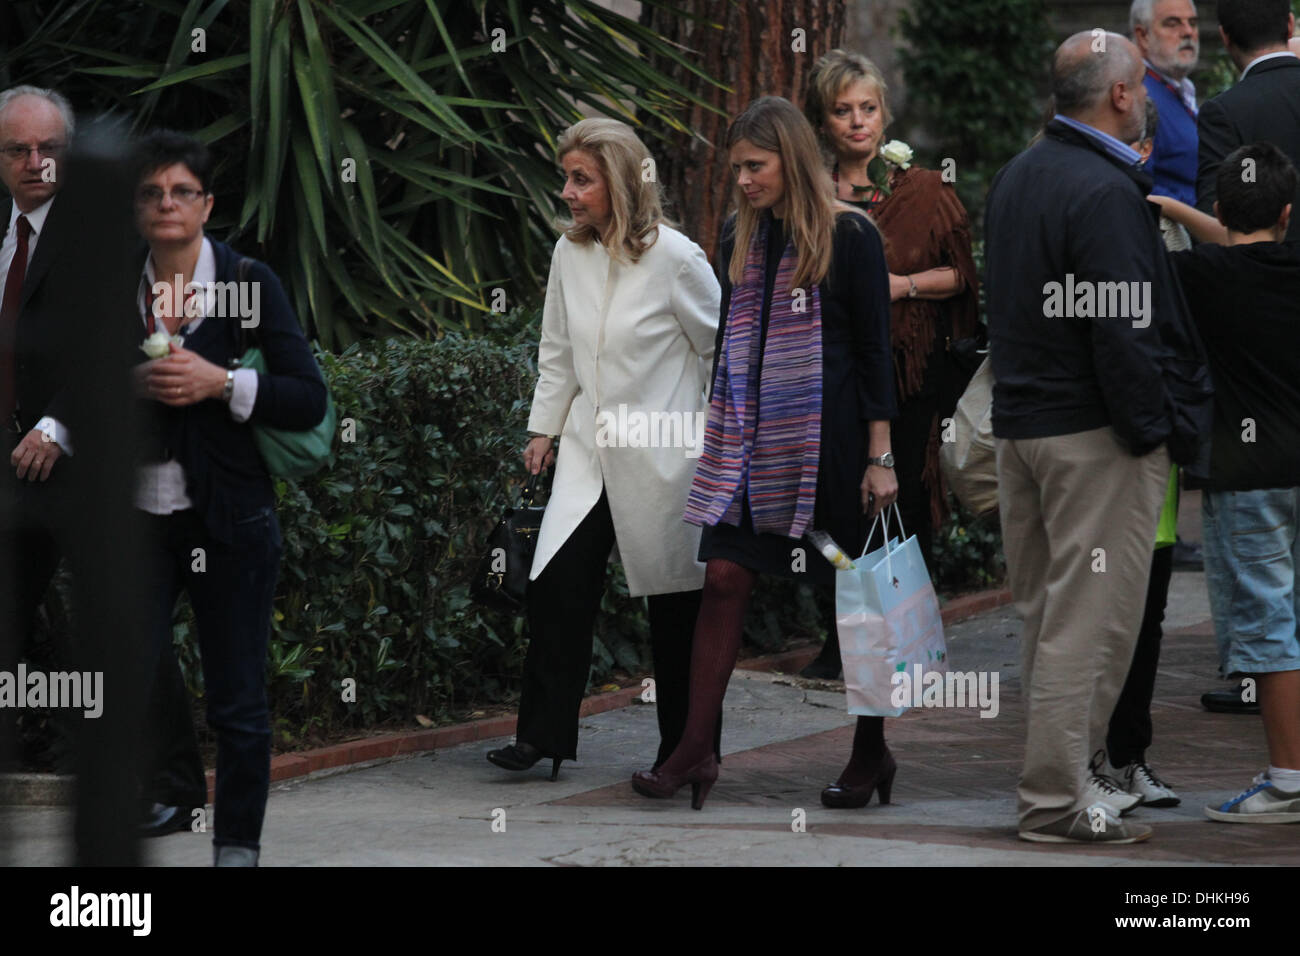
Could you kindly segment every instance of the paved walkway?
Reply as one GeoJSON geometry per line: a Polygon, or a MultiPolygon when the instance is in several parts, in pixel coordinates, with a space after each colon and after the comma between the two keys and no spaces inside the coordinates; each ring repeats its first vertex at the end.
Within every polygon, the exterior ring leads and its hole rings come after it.
{"type": "MultiPolygon", "coordinates": [[[[1009,606],[986,612],[948,629],[951,667],[1000,674],[1000,713],[983,720],[976,710],[916,710],[887,723],[886,734],[900,765],[891,804],[852,811],[826,811],[817,799],[821,787],[836,777],[850,750],[853,729],[839,685],[806,682],[780,675],[737,671],[726,698],[723,774],[702,812],[691,811],[686,790],[670,801],[643,800],[627,784],[632,771],[647,765],[658,741],[653,706],[638,704],[582,720],[579,763],[565,765],[558,782],[550,783],[542,766],[514,775],[488,765],[484,752],[509,740],[472,743],[359,769],[280,783],[272,788],[264,836],[265,865],[688,864],[1027,865],[1300,864],[1300,826],[1223,825],[1205,820],[1202,805],[1234,795],[1267,763],[1259,718],[1208,714],[1199,707],[1199,694],[1216,686],[1213,642],[1202,574],[1175,573],[1154,711],[1155,737],[1150,762],[1184,796],[1182,807],[1166,810],[1138,809],[1134,818],[1156,826],[1151,842],[1119,849],[1061,848],[1023,843],[1014,836],[1014,790],[1022,758],[1023,715],[1018,668],[1019,619],[1009,606]]],[[[14,807],[3,812],[17,841],[11,861],[53,865],[68,860],[68,809],[14,807]]],[[[208,865],[211,849],[206,835],[185,833],[147,843],[147,858],[158,865],[208,865]]]]}

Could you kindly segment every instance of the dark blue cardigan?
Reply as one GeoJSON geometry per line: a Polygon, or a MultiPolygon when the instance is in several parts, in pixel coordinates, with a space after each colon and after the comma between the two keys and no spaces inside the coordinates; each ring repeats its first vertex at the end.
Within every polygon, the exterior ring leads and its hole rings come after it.
{"type": "Polygon", "coordinates": [[[1151,157],[1147,165],[1147,171],[1154,180],[1153,194],[1170,196],[1190,206],[1195,206],[1198,143],[1196,118],[1190,114],[1182,99],[1158,78],[1152,77],[1149,72],[1144,79],[1148,96],[1154,100],[1159,116],[1151,157]]]}
{"type": "MultiPolygon", "coordinates": [[[[220,542],[231,542],[234,522],[274,502],[273,485],[253,439],[251,423],[301,431],[318,425],[326,415],[327,391],[318,367],[279,279],[264,263],[251,261],[247,281],[260,283],[259,325],[246,331],[248,344],[262,347],[269,373],[260,373],[255,403],[250,420],[236,423],[224,401],[212,398],[178,410],[147,399],[148,447],[155,452],[166,448],[185,470],[187,493],[209,533],[220,542]]],[[[185,340],[185,347],[224,368],[240,355],[240,318],[209,316],[185,340]]],[[[239,254],[225,244],[212,239],[217,282],[237,281],[239,254]]],[[[137,323],[137,346],[144,333],[137,323]]]]}

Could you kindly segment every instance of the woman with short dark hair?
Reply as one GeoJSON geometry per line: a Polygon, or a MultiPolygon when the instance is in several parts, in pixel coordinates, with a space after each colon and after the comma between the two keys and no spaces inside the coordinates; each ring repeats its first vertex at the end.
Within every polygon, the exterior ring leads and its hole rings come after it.
{"type": "Polygon", "coordinates": [[[256,865],[269,786],[271,731],[266,693],[265,666],[274,594],[282,548],[271,478],[254,441],[253,424],[302,431],[320,424],[326,413],[328,392],[280,281],[266,265],[249,259],[241,271],[239,253],[203,233],[215,201],[210,188],[211,158],[204,144],[180,133],[161,131],[146,136],[137,147],[136,227],[149,245],[139,284],[140,326],[135,332],[151,358],[135,367],[136,393],[146,404],[147,435],[135,502],[148,516],[146,584],[150,598],[150,636],[157,648],[170,641],[173,607],[182,588],[188,592],[196,623],[207,699],[207,720],[218,736],[214,862],[218,866],[256,865]],[[268,372],[236,367],[246,344],[257,344],[263,350],[268,372]],[[231,283],[237,296],[221,295],[219,284],[231,283]]]}

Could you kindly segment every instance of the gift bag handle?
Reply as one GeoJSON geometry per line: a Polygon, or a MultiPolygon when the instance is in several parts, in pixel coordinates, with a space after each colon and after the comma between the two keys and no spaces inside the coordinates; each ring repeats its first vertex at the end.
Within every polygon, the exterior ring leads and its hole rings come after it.
{"type": "Polygon", "coordinates": [[[890,506],[883,509],[878,513],[869,533],[860,558],[865,556],[875,532],[876,525],[883,519],[883,538],[887,575],[892,586],[897,589],[901,584],[892,573],[892,554],[889,546],[888,513],[891,507],[897,519],[900,541],[906,541],[901,515],[896,501],[890,506]]]}
{"type": "Polygon", "coordinates": [[[884,519],[884,542],[888,555],[888,514],[891,508],[897,516],[898,529],[900,536],[905,536],[900,512],[896,501],[879,512],[874,520],[865,542],[860,558],[865,556],[870,546],[877,525],[884,519]]]}

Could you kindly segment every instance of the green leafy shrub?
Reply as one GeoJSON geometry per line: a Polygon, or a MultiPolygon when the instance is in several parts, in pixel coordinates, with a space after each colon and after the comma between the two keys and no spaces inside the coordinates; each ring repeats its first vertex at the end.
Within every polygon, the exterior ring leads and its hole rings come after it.
{"type": "Polygon", "coordinates": [[[531,347],[449,335],[434,343],[392,338],[364,351],[355,345],[339,356],[319,355],[339,410],[342,438],[334,467],[300,482],[277,481],[278,511],[285,543],[269,659],[269,678],[275,713],[293,724],[323,727],[374,725],[420,713],[440,715],[499,696],[517,671],[523,622],[470,602],[468,584],[492,525],[522,477],[519,450],[535,376],[531,347]],[[355,681],[355,704],[345,692],[348,679],[355,681]]]}
{"type": "Polygon", "coordinates": [[[995,514],[975,517],[953,498],[954,509],[941,529],[937,530],[932,543],[931,564],[935,589],[946,595],[1003,586],[1005,579],[1005,558],[1002,551],[999,517],[995,514]]]}

